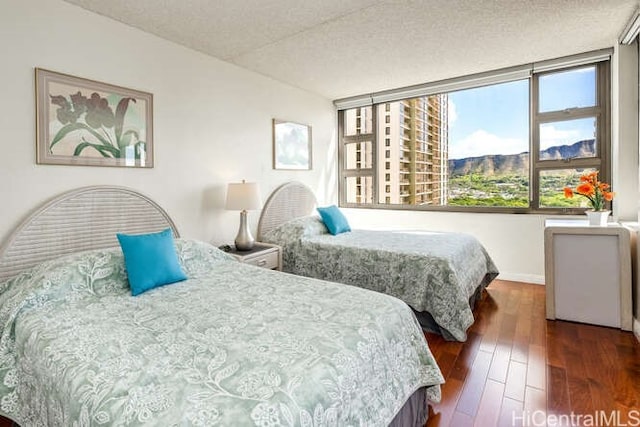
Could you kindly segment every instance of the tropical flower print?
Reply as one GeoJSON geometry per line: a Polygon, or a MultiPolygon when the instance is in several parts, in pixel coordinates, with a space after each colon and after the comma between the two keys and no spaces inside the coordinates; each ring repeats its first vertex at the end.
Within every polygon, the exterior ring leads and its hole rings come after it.
{"type": "MultiPolygon", "coordinates": [[[[428,312],[436,323],[435,327],[446,339],[466,341],[466,331],[474,321],[470,299],[481,292],[498,274],[498,270],[490,256],[480,242],[473,236],[462,233],[383,231],[375,230],[355,230],[335,236],[331,235],[318,217],[310,216],[291,220],[269,231],[262,236],[263,241],[283,246],[283,270],[289,273],[356,286],[387,294],[400,299],[419,312],[428,312]]],[[[362,311],[335,313],[355,326],[362,321],[362,311]]]]}
{"type": "Polygon", "coordinates": [[[80,90],[67,98],[62,95],[50,95],[51,104],[57,107],[56,116],[59,123],[63,125],[57,132],[49,145],[49,149],[52,154],[56,145],[69,135],[80,135],[80,141],[75,147],[73,155],[78,157],[86,150],[92,150],[102,156],[110,158],[123,158],[127,156],[127,147],[132,147],[136,160],[144,155],[145,143],[136,129],[125,129],[124,123],[130,103],[136,103],[136,99],[131,97],[122,97],[113,110],[108,99],[95,92],[91,93],[86,97],[80,90]]]}

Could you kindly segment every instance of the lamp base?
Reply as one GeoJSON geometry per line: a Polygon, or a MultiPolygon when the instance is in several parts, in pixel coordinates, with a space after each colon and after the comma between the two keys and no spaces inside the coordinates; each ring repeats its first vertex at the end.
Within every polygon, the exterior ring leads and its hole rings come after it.
{"type": "Polygon", "coordinates": [[[235,241],[235,246],[238,251],[246,251],[250,250],[254,247],[255,241],[248,227],[247,216],[247,211],[243,210],[240,214],[240,226],[235,241]]]}

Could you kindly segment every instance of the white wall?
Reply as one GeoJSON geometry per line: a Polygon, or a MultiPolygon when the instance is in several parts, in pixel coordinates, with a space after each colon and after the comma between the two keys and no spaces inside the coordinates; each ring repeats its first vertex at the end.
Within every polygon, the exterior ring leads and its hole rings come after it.
{"type": "Polygon", "coordinates": [[[612,136],[614,143],[612,147],[613,167],[612,185],[617,195],[615,201],[615,209],[618,216],[623,220],[636,221],[638,217],[638,207],[639,193],[638,181],[639,174],[638,165],[638,61],[636,41],[633,45],[622,45],[616,46],[612,64],[612,136]]]}
{"type": "MultiPolygon", "coordinates": [[[[618,72],[614,74],[613,84],[615,96],[613,106],[613,123],[614,137],[619,141],[618,148],[619,154],[614,156],[614,182],[615,188],[619,194],[624,194],[619,205],[625,219],[632,221],[637,221],[640,214],[638,202],[640,198],[638,183],[640,175],[638,160],[638,146],[640,142],[638,135],[638,65],[637,42],[629,46],[621,45],[616,48],[617,54],[613,63],[618,72]]],[[[636,269],[636,274],[633,294],[635,295],[634,316],[638,318],[640,311],[640,280],[636,269]]],[[[636,334],[639,328],[636,326],[636,334]]]]}
{"type": "MultiPolygon", "coordinates": [[[[58,0],[0,0],[0,68],[2,101],[0,105],[0,240],[4,238],[27,212],[43,201],[61,192],[81,186],[100,184],[124,185],[143,192],[166,208],[175,221],[183,236],[219,243],[233,241],[239,222],[239,212],[223,211],[226,184],[243,179],[259,182],[264,199],[279,184],[292,179],[303,181],[313,188],[321,201],[335,200],[336,116],[330,101],[201,54],[58,0]],[[155,169],[138,169],[35,165],[35,139],[34,66],[154,93],[155,169]],[[313,125],[313,171],[272,171],[272,118],[280,118],[313,125]]],[[[250,222],[255,230],[259,212],[250,212],[250,222]]]]}

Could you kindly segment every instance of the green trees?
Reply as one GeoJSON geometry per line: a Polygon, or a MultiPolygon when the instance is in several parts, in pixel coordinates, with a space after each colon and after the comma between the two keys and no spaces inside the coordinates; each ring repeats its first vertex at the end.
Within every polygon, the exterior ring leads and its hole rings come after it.
{"type": "MultiPolygon", "coordinates": [[[[529,207],[529,176],[518,174],[493,175],[469,174],[450,177],[448,183],[448,199],[447,204],[451,206],[506,207],[529,207]]],[[[579,177],[560,172],[556,174],[545,174],[540,177],[540,207],[552,207],[556,208],[573,207],[581,207],[581,200],[577,198],[571,199],[564,198],[563,187],[572,185],[579,177]]]]}

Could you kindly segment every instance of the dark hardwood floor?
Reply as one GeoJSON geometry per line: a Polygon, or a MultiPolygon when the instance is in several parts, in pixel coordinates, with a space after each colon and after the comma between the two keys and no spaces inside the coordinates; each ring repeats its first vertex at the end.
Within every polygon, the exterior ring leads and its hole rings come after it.
{"type": "Polygon", "coordinates": [[[446,380],[442,388],[442,402],[430,405],[430,418],[426,427],[445,426],[540,426],[546,420],[553,426],[556,416],[565,415],[564,421],[571,422],[557,425],[590,425],[585,415],[593,415],[598,411],[604,411],[607,421],[613,412],[615,418],[614,423],[601,425],[640,425],[640,345],[632,333],[609,328],[563,321],[546,321],[545,316],[545,286],[495,280],[489,287],[474,311],[476,320],[468,332],[468,339],[465,343],[449,342],[434,334],[425,334],[446,380]],[[568,418],[573,410],[574,416],[573,422],[568,418]]]}

